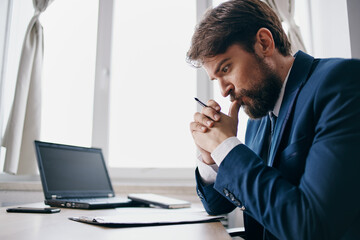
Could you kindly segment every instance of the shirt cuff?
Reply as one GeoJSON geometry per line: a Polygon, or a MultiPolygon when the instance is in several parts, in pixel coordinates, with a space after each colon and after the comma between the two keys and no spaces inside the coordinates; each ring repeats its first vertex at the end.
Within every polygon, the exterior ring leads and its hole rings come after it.
{"type": "Polygon", "coordinates": [[[197,164],[201,179],[204,184],[207,185],[214,183],[216,179],[218,168],[219,167],[215,164],[209,165],[203,162],[200,154],[198,157],[197,164]]]}
{"type": "Polygon", "coordinates": [[[219,145],[217,147],[211,154],[211,156],[218,166],[220,166],[221,163],[232,149],[238,145],[243,143],[236,137],[230,137],[225,140],[219,145]]]}

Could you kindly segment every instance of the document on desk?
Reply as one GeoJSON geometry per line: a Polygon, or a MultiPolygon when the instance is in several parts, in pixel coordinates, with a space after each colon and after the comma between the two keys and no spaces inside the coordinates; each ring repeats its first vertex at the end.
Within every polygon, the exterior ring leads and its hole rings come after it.
{"type": "Polygon", "coordinates": [[[109,216],[89,216],[71,217],[68,219],[75,221],[108,227],[132,227],[151,226],[168,225],[179,224],[198,223],[215,221],[224,218],[221,216],[211,216],[204,212],[187,212],[173,211],[169,211],[145,212],[141,213],[136,211],[132,213],[130,212],[126,212],[121,214],[109,216]]]}

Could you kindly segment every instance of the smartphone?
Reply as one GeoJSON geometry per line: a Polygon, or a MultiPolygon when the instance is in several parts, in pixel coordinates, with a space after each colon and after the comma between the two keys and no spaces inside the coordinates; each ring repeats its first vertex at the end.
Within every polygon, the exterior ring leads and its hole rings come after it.
{"type": "Polygon", "coordinates": [[[47,207],[43,208],[27,207],[18,207],[14,208],[9,208],[5,211],[9,212],[26,213],[56,213],[60,212],[60,209],[58,208],[47,207]]]}

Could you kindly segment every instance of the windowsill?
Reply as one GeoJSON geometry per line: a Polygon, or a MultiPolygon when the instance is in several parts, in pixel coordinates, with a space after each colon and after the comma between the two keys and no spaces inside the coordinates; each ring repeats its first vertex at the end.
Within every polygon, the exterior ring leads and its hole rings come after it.
{"type": "MultiPolygon", "coordinates": [[[[155,168],[151,169],[135,169],[113,168],[109,168],[109,172],[114,190],[117,196],[121,196],[125,197],[130,193],[153,193],[185,200],[201,205],[201,203],[196,193],[194,174],[194,169],[159,169],[155,168]]],[[[0,175],[0,191],[2,195],[0,199],[0,205],[9,204],[18,201],[18,196],[24,196],[24,202],[28,202],[32,199],[37,199],[37,201],[42,201],[43,197],[42,190],[42,186],[39,175],[35,176],[19,176],[2,173],[0,175]]]]}
{"type": "MultiPolygon", "coordinates": [[[[195,191],[195,186],[194,169],[159,169],[155,168],[151,169],[133,169],[109,168],[109,172],[115,192],[134,192],[135,190],[139,190],[148,192],[149,189],[153,191],[158,190],[162,192],[165,191],[173,193],[180,193],[184,191],[189,192],[195,191]]],[[[0,175],[0,189],[5,190],[34,191],[42,191],[41,181],[39,175],[35,176],[19,176],[2,173],[0,175]]]]}
{"type": "MultiPolygon", "coordinates": [[[[155,181],[145,181],[147,182],[140,181],[134,182],[136,181],[128,181],[120,182],[116,181],[112,183],[114,189],[128,189],[147,188],[154,189],[152,188],[169,189],[194,189],[196,185],[192,184],[179,182],[167,182],[167,183],[155,181]]],[[[0,181],[0,190],[11,190],[32,191],[42,191],[41,181],[0,181]]],[[[176,192],[176,190],[173,191],[176,192]]]]}
{"type": "MultiPolygon", "coordinates": [[[[126,195],[130,193],[144,192],[148,192],[160,194],[173,195],[196,196],[195,182],[191,179],[186,180],[182,179],[132,179],[116,178],[116,177],[112,179],[112,183],[115,193],[119,195],[126,195]]],[[[42,192],[42,187],[41,182],[39,176],[15,176],[4,174],[0,174],[0,187],[1,191],[27,191],[42,192]]]]}
{"type": "MultiPolygon", "coordinates": [[[[201,207],[201,203],[196,193],[196,189],[194,184],[183,184],[179,182],[166,183],[162,182],[150,181],[142,182],[140,181],[136,182],[132,181],[124,182],[119,182],[115,181],[113,184],[113,188],[117,196],[121,196],[126,197],[130,193],[152,193],[181,199],[189,201],[201,207]]],[[[30,196],[35,196],[40,199],[43,199],[42,188],[41,182],[39,180],[35,181],[0,181],[0,192],[3,196],[0,199],[0,206],[4,198],[9,202],[19,201],[19,198],[14,199],[11,197],[6,196],[20,195],[26,199],[28,194],[30,196]]]]}
{"type": "Polygon", "coordinates": [[[13,182],[7,181],[6,182],[2,181],[0,183],[0,187],[1,191],[42,191],[42,187],[40,181],[28,181],[24,182],[20,181],[13,182]]]}

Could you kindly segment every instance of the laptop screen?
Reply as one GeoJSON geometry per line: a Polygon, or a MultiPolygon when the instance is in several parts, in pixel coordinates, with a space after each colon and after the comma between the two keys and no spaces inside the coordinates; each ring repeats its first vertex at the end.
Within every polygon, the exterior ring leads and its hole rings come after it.
{"type": "Polygon", "coordinates": [[[101,149],[93,148],[88,148],[72,146],[35,141],[36,149],[38,160],[39,168],[45,196],[48,200],[52,195],[56,195],[59,197],[96,197],[107,196],[114,193],[111,184],[103,157],[101,149]]]}

